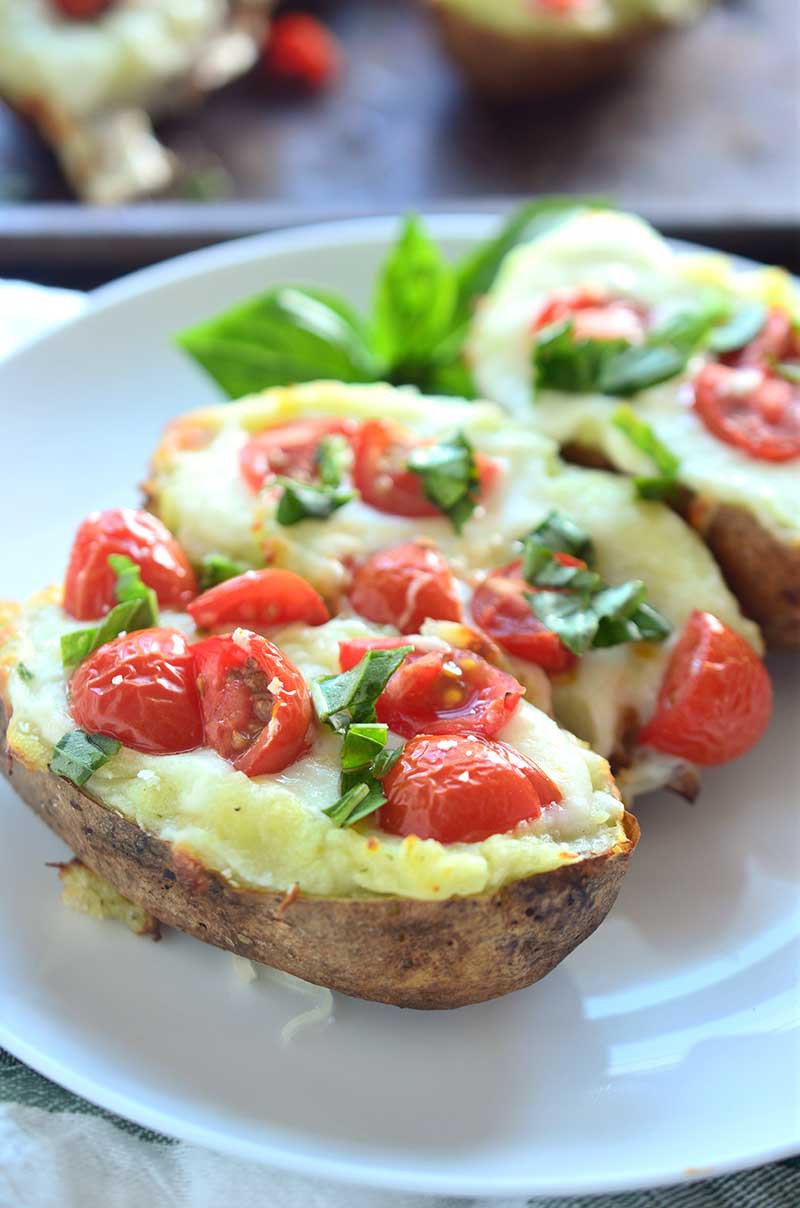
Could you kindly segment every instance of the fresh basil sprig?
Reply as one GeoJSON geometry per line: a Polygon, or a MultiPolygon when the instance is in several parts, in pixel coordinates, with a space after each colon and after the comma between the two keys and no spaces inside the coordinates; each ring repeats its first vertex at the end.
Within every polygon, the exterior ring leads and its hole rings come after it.
{"type": "Polygon", "coordinates": [[[80,728],[65,734],[55,746],[49,767],[53,774],[69,780],[77,786],[82,787],[98,769],[120,750],[121,744],[118,740],[99,734],[90,734],[80,728]]]}
{"type": "Polygon", "coordinates": [[[93,652],[123,633],[159,625],[159,615],[157,599],[154,591],[142,582],[138,565],[124,555],[110,555],[108,561],[117,576],[115,591],[118,601],[98,626],[89,627],[63,634],[60,640],[62,663],[67,668],[75,667],[93,652]]]}
{"type": "Polygon", "coordinates": [[[641,418],[630,405],[622,404],[612,414],[612,423],[627,436],[630,441],[653,461],[658,472],[656,475],[638,475],[634,477],[635,488],[640,498],[651,500],[662,500],[674,498],[677,492],[680,461],[657,436],[651,425],[641,418]]]}
{"type": "Polygon", "coordinates": [[[388,726],[375,720],[375,703],[388,682],[405,657],[413,649],[410,645],[396,649],[368,651],[356,666],[344,673],[319,678],[311,684],[312,698],[318,718],[343,736],[341,785],[342,795],[323,812],[339,826],[350,825],[378,809],[387,800],[380,784],[399,756],[401,748],[387,749],[388,726]]]}
{"type": "Polygon", "coordinates": [[[475,391],[462,352],[475,300],[489,289],[506,253],[522,239],[535,237],[586,208],[595,207],[602,203],[550,196],[527,204],[512,213],[496,235],[452,265],[428,234],[418,216],[408,217],[375,282],[372,314],[365,320],[343,299],[325,290],[279,285],[179,334],[176,341],[220,386],[231,399],[269,387],[326,378],[348,382],[387,381],[415,385],[428,392],[472,397],[475,391]]]}
{"type": "MultiPolygon", "coordinates": [[[[565,518],[558,513],[552,513],[523,543],[523,574],[527,582],[538,590],[525,594],[532,611],[545,626],[557,635],[568,649],[579,655],[590,649],[640,641],[664,641],[671,632],[671,624],[646,600],[647,590],[643,582],[636,580],[610,586],[594,571],[578,566],[564,566],[557,557],[563,543],[559,534],[565,518]],[[560,548],[549,547],[547,543],[552,534],[560,548]]],[[[591,555],[593,551],[587,537],[583,534],[585,551],[591,555]]]]}
{"type": "Polygon", "coordinates": [[[461,431],[434,444],[420,445],[411,453],[406,463],[407,469],[420,477],[425,497],[449,518],[456,532],[460,532],[476,507],[479,477],[474,451],[468,439],[461,431]]]}
{"type": "Polygon", "coordinates": [[[200,564],[199,573],[199,589],[201,593],[230,579],[238,576],[253,568],[251,565],[232,559],[220,554],[209,554],[204,556],[200,564]]]}

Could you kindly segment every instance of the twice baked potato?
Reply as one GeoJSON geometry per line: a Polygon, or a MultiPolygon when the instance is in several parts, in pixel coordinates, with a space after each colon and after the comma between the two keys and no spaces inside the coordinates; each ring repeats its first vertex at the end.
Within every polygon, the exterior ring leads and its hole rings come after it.
{"type": "Polygon", "coordinates": [[[747,614],[759,622],[770,645],[800,649],[800,298],[791,277],[776,269],[742,271],[721,255],[677,253],[641,218],[609,211],[585,211],[508,255],[494,285],[476,311],[466,352],[479,388],[521,422],[532,424],[579,460],[608,465],[643,479],[642,490],[661,490],[702,534],[747,614]]]}
{"type": "MultiPolygon", "coordinates": [[[[637,742],[641,725],[654,714],[674,651],[695,610],[711,614],[757,652],[760,648],[758,629],[744,618],[703,543],[667,506],[638,499],[630,479],[563,464],[551,443],[529,425],[511,423],[496,406],[423,397],[412,390],[328,382],[272,390],[243,401],[193,412],[171,424],[154,456],[147,488],[149,506],[166,522],[196,564],[216,554],[253,566],[268,564],[288,567],[309,579],[335,609],[350,604],[376,622],[402,629],[402,607],[380,611],[352,595],[353,568],[369,554],[365,575],[384,574],[379,553],[423,537],[447,561],[459,601],[428,615],[438,621],[465,620],[498,641],[514,675],[526,684],[531,698],[613,763],[625,798],[661,784],[688,785],[686,765],[696,761],[679,742],[660,750],[637,742]],[[516,640],[538,624],[524,600],[525,583],[508,569],[518,567],[523,540],[554,511],[583,529],[594,551],[594,571],[609,585],[644,584],[650,604],[666,618],[667,630],[654,640],[594,645],[574,657],[557,643],[555,652],[538,652],[536,643],[516,640]],[[487,488],[458,532],[447,515],[430,505],[402,472],[402,454],[416,441],[424,448],[442,448],[457,430],[471,444],[486,470],[487,488]],[[355,449],[350,470],[358,491],[326,516],[280,522],[281,494],[266,471],[308,472],[308,440],[319,443],[321,424],[355,449]],[[514,589],[517,635],[504,631],[505,608],[485,596],[495,589],[506,596],[514,589]],[[276,446],[283,461],[269,461],[276,446]]],[[[732,749],[707,750],[700,762],[720,762],[732,756],[732,749]]]]}
{"type": "MultiPolygon", "coordinates": [[[[193,674],[200,685],[204,726],[190,728],[195,687],[178,678],[189,635],[188,656],[214,642],[230,650],[267,639],[241,628],[204,641],[184,612],[161,613],[162,630],[142,629],[100,645],[73,670],[62,661],[73,658],[85,632],[62,606],[60,592],[52,591],[9,613],[0,644],[1,723],[4,772],[14,789],[88,867],[149,914],[205,941],[350,995],[416,1008],[448,1008],[489,999],[539,980],[596,928],[613,904],[639,829],[622,807],[607,764],[516,694],[493,741],[480,739],[480,716],[470,738],[445,732],[432,740],[444,749],[460,741],[489,744],[493,758],[510,759],[540,786],[539,805],[512,829],[469,840],[446,842],[406,833],[380,811],[344,826],[327,812],[341,790],[343,734],[313,721],[295,758],[284,745],[275,771],[242,771],[241,754],[274,747],[287,678],[301,671],[306,683],[338,671],[340,642],[373,637],[376,631],[351,618],[271,630],[272,679],[256,703],[270,695],[270,715],[231,746],[219,727],[241,709],[242,677],[230,673],[220,708],[211,713],[212,669],[198,654],[193,674]],[[158,634],[173,634],[175,667],[160,662],[156,673],[145,657],[158,634]],[[169,681],[172,702],[161,696],[154,677],[169,681]],[[183,693],[183,715],[177,727],[174,697],[183,693]]],[[[88,598],[73,561],[67,583],[66,603],[88,598]]],[[[394,796],[412,740],[404,746],[384,808],[397,809],[394,796]]],[[[259,599],[254,624],[275,618],[259,599]]],[[[258,676],[248,669],[248,690],[258,676]]],[[[486,786],[494,797],[499,780],[486,786]]]]}
{"type": "Polygon", "coordinates": [[[619,71],[652,40],[666,30],[696,18],[708,5],[708,0],[494,0],[489,4],[476,0],[426,0],[446,50],[471,84],[480,92],[496,100],[510,101],[572,92],[619,71]]]}

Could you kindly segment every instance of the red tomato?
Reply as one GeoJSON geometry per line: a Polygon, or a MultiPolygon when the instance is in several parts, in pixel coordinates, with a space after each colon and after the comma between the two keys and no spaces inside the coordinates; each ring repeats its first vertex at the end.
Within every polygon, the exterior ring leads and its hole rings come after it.
{"type": "Polygon", "coordinates": [[[726,355],[721,358],[724,363],[737,366],[752,365],[769,366],[775,362],[794,360],[800,357],[800,337],[794,328],[790,315],[784,309],[772,308],[769,312],[765,322],[758,334],[743,348],[726,355]]]}
{"type": "Polygon", "coordinates": [[[399,637],[374,637],[345,640],[339,643],[339,658],[340,668],[342,672],[346,671],[357,665],[369,650],[385,650],[394,649],[409,644],[407,639],[399,637]]]}
{"type": "Polygon", "coordinates": [[[370,556],[355,570],[349,594],[350,604],[361,616],[380,624],[391,624],[404,633],[418,633],[425,619],[460,620],[461,609],[452,574],[442,554],[430,544],[422,542],[409,542],[378,551],[370,556]]]}
{"type": "Polygon", "coordinates": [[[107,562],[111,554],[125,555],[139,566],[143,582],[155,590],[160,604],[165,608],[184,609],[197,593],[195,575],[184,552],[160,520],[144,511],[124,508],[92,513],[80,525],[72,547],[64,587],[64,609],[78,620],[95,619],[105,614],[116,604],[115,589],[116,576],[107,562]]]}
{"type": "MultiPolygon", "coordinates": [[[[440,510],[425,497],[420,476],[406,469],[406,463],[411,452],[422,443],[399,425],[381,420],[371,420],[363,423],[354,442],[355,458],[353,473],[353,481],[364,502],[384,513],[409,517],[428,517],[440,515],[440,510]]],[[[484,455],[476,454],[476,460],[479,476],[479,497],[489,493],[500,471],[497,463],[484,455]]]]}
{"type": "MultiPolygon", "coordinates": [[[[566,671],[576,663],[576,656],[533,613],[524,593],[536,590],[527,584],[522,575],[522,560],[520,559],[489,575],[475,590],[471,604],[472,615],[477,625],[510,654],[536,664],[553,674],[566,671]]],[[[582,561],[564,553],[557,553],[556,558],[562,565],[585,566],[582,561]]]]}
{"type": "Polygon", "coordinates": [[[541,769],[505,744],[474,735],[422,735],[411,739],[405,746],[399,759],[382,782],[388,800],[378,813],[379,827],[392,834],[438,840],[442,843],[477,842],[537,818],[543,806],[561,800],[560,790],[541,769]]]}
{"type": "Polygon", "coordinates": [[[722,764],[747,752],[762,736],[770,719],[772,699],[771,683],[763,663],[744,638],[709,613],[693,611],[671,656],[662,685],[655,713],[639,733],[638,741],[703,766],[722,764]]]}
{"type": "Polygon", "coordinates": [[[299,83],[312,90],[320,88],[330,83],[338,74],[341,68],[341,53],[338,42],[326,27],[314,17],[304,13],[290,13],[278,17],[273,21],[264,52],[264,63],[269,73],[279,78],[299,83]]]}
{"type": "Polygon", "coordinates": [[[121,636],[101,647],[78,667],[70,683],[70,710],[77,724],[89,732],[113,737],[132,749],[145,753],[166,754],[191,750],[203,745],[203,727],[196,681],[193,649],[179,630],[152,627],[121,636]]]}
{"type": "Polygon", "coordinates": [[[240,628],[230,635],[209,638],[193,646],[207,743],[239,770],[250,776],[280,772],[296,760],[308,746],[312,712],[310,696],[301,673],[275,645],[262,636],[240,628]]]}
{"type": "Polygon", "coordinates": [[[561,289],[552,294],[542,306],[534,319],[533,330],[537,332],[553,323],[566,319],[573,320],[574,334],[577,339],[613,340],[624,339],[633,344],[641,343],[647,334],[647,313],[643,308],[630,301],[611,297],[596,288],[561,289]]]}
{"type": "Polygon", "coordinates": [[[198,628],[209,628],[229,623],[241,625],[270,627],[301,621],[314,626],[322,624],[330,619],[330,614],[323,600],[310,583],[292,571],[278,567],[248,571],[212,587],[189,604],[187,610],[198,628]]]}
{"type": "Polygon", "coordinates": [[[414,652],[408,656],[391,678],[376,704],[377,717],[396,733],[408,738],[418,734],[465,733],[493,736],[510,720],[525,689],[512,675],[492,665],[480,656],[470,651],[447,649],[428,653],[414,652]]]}
{"type": "Polygon", "coordinates": [[[267,429],[252,437],[240,451],[240,471],[250,490],[256,493],[261,490],[268,478],[278,475],[311,482],[317,478],[316,457],[320,442],[325,436],[336,435],[352,437],[358,427],[353,421],[328,417],[295,421],[267,429]]]}
{"type": "Polygon", "coordinates": [[[62,14],[70,18],[84,20],[94,19],[112,7],[116,0],[54,0],[55,6],[62,14]]]}
{"type": "Polygon", "coordinates": [[[741,449],[754,458],[778,462],[792,460],[800,455],[800,388],[768,369],[756,366],[731,367],[720,363],[710,363],[699,372],[694,385],[694,406],[706,427],[721,440],[741,449]]]}

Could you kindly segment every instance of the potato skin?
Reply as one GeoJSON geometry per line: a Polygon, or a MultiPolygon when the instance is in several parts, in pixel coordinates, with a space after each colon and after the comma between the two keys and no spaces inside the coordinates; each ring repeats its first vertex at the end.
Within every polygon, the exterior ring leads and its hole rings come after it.
{"type": "Polygon", "coordinates": [[[124,895],[160,920],[209,943],[352,996],[413,1008],[444,1009],[485,1001],[528,985],[543,977],[598,927],[612,906],[639,834],[637,821],[625,814],[626,840],[607,853],[514,882],[493,893],[436,902],[402,898],[333,899],[235,888],[186,853],[147,833],[63,779],[24,766],[6,747],[8,707],[0,701],[0,748],[5,776],[24,801],[66,842],[80,860],[124,895]]]}
{"type": "Polygon", "coordinates": [[[639,23],[634,29],[603,38],[588,38],[582,35],[553,37],[534,34],[527,37],[513,37],[486,24],[479,24],[433,0],[426,0],[443,46],[474,88],[489,99],[508,102],[565,94],[588,86],[625,68],[630,59],[649,41],[664,30],[664,22],[657,19],[639,23]]]}

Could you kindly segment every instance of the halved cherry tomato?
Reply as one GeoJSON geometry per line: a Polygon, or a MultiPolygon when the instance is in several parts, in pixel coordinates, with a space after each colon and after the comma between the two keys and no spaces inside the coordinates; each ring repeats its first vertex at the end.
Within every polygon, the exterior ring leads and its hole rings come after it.
{"type": "Polygon", "coordinates": [[[272,23],[264,49],[264,65],[269,74],[279,79],[301,84],[312,90],[320,88],[332,82],[341,69],[342,53],[336,38],[321,22],[310,14],[300,13],[288,13],[277,17],[272,23]]]}
{"type": "Polygon", "coordinates": [[[634,344],[642,343],[647,333],[647,313],[644,308],[631,301],[611,296],[598,289],[586,288],[566,289],[554,292],[539,309],[533,321],[533,331],[537,332],[553,323],[566,319],[572,319],[575,339],[613,340],[622,339],[634,344]]]}
{"type": "Polygon", "coordinates": [[[73,543],[64,586],[64,609],[78,620],[95,619],[105,614],[116,604],[115,589],[116,575],[107,562],[111,554],[125,555],[139,566],[143,582],[155,590],[160,604],[165,608],[184,609],[197,593],[195,575],[183,550],[160,520],[146,512],[128,508],[91,513],[80,526],[73,543]]]}
{"type": "Polygon", "coordinates": [[[415,652],[408,656],[391,678],[376,704],[377,718],[397,733],[407,738],[422,733],[469,733],[492,737],[510,720],[525,690],[512,675],[492,665],[474,652],[452,649],[427,653],[415,652]]]}
{"type": "MultiPolygon", "coordinates": [[[[522,560],[519,559],[491,574],[477,586],[471,602],[471,611],[476,624],[504,649],[511,654],[536,664],[553,674],[566,671],[576,663],[576,656],[533,613],[524,593],[537,590],[527,583],[522,574],[522,560]]],[[[562,565],[585,566],[582,561],[564,553],[558,553],[554,556],[562,565]]]]}
{"type": "Polygon", "coordinates": [[[743,450],[752,457],[768,461],[783,462],[800,456],[800,388],[772,371],[756,366],[731,367],[720,363],[710,363],[701,370],[694,383],[694,406],[706,427],[721,440],[743,450]]]}
{"type": "MultiPolygon", "coordinates": [[[[395,423],[379,420],[371,420],[363,423],[354,442],[355,457],[353,473],[353,481],[364,502],[384,513],[408,517],[427,517],[441,515],[440,510],[425,497],[420,476],[405,468],[411,452],[423,442],[395,423]]],[[[491,489],[499,473],[499,468],[496,462],[482,454],[476,454],[476,461],[479,477],[479,496],[484,497],[491,489]]]]}
{"type": "Polygon", "coordinates": [[[212,637],[193,646],[207,743],[238,770],[250,776],[279,772],[294,762],[308,746],[312,712],[310,696],[301,673],[274,644],[264,637],[244,629],[238,629],[231,635],[212,637]]]}
{"type": "Polygon", "coordinates": [[[83,20],[94,19],[112,7],[116,0],[54,0],[55,7],[63,14],[69,18],[83,20]]]}
{"type": "Polygon", "coordinates": [[[771,715],[772,691],[769,676],[759,657],[742,636],[709,613],[693,611],[670,658],[654,715],[639,732],[638,741],[703,766],[721,764],[741,756],[760,739],[767,727],[771,715]]]}
{"type": "Polygon", "coordinates": [[[397,762],[382,782],[388,801],[378,813],[379,826],[388,833],[436,840],[442,843],[478,842],[494,834],[505,833],[521,823],[537,819],[544,805],[561,801],[560,790],[541,769],[507,745],[478,736],[454,734],[436,735],[423,734],[411,739],[405,746],[397,762]]]}
{"type": "Polygon", "coordinates": [[[373,637],[369,638],[361,638],[339,641],[339,658],[340,668],[342,672],[346,671],[357,665],[369,650],[384,650],[395,649],[409,644],[407,639],[400,637],[373,637]]]}
{"type": "Polygon", "coordinates": [[[71,714],[78,725],[89,732],[109,736],[140,753],[167,754],[191,750],[203,745],[203,725],[197,689],[193,649],[179,630],[167,628],[149,628],[119,637],[101,647],[78,667],[69,685],[71,714]]]}
{"type": "Polygon", "coordinates": [[[425,619],[458,620],[461,615],[461,608],[452,574],[444,557],[430,542],[416,541],[380,550],[370,556],[355,570],[349,595],[351,606],[363,617],[380,624],[392,624],[403,633],[418,633],[425,619]]]}
{"type": "Polygon", "coordinates": [[[301,621],[313,626],[322,624],[330,619],[330,614],[322,598],[308,581],[289,569],[267,568],[248,571],[212,587],[189,604],[187,610],[198,628],[209,628],[229,623],[247,626],[271,627],[301,621]]]}
{"type": "Polygon", "coordinates": [[[316,458],[320,443],[324,436],[339,435],[351,438],[358,428],[354,421],[329,416],[295,421],[267,429],[252,437],[240,451],[240,471],[250,490],[257,494],[269,478],[279,475],[310,482],[317,478],[316,458]]]}

